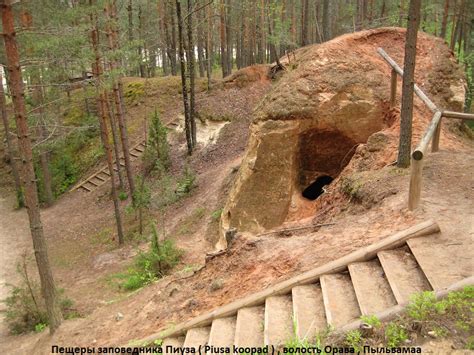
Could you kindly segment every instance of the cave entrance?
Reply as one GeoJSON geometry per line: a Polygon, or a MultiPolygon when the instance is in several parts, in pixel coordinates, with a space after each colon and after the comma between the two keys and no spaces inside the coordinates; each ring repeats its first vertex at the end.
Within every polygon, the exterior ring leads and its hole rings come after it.
{"type": "Polygon", "coordinates": [[[303,190],[302,195],[304,197],[307,199],[311,200],[315,200],[324,192],[323,187],[330,184],[333,180],[332,176],[327,175],[323,175],[319,177],[315,180],[315,181],[303,190]]]}
{"type": "Polygon", "coordinates": [[[351,139],[342,133],[334,130],[309,129],[300,134],[299,139],[299,166],[298,179],[299,191],[305,199],[314,201],[324,192],[323,187],[331,183],[341,172],[351,159],[356,147],[356,143],[351,139]]]}

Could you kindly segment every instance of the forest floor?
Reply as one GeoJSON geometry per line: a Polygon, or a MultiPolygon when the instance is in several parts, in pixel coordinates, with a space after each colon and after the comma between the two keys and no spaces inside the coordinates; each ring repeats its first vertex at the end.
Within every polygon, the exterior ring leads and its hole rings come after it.
{"type": "MultiPolygon", "coordinates": [[[[100,303],[86,317],[66,321],[52,339],[46,332],[19,336],[7,336],[3,332],[0,351],[10,354],[31,354],[48,354],[51,344],[72,345],[124,345],[153,333],[165,326],[191,317],[340,257],[426,218],[433,218],[439,223],[445,240],[440,241],[445,244],[444,260],[439,260],[435,254],[432,260],[458,273],[456,263],[472,254],[474,232],[472,223],[474,192],[473,170],[474,164],[473,145],[460,150],[445,150],[429,156],[424,171],[425,175],[422,206],[416,214],[409,212],[405,208],[409,175],[405,173],[394,174],[394,170],[387,169],[387,180],[383,180],[373,191],[385,189],[389,180],[391,187],[397,187],[397,192],[384,199],[380,204],[369,209],[350,203],[345,211],[328,221],[336,224],[311,232],[297,232],[290,236],[275,235],[262,238],[238,240],[226,255],[215,258],[197,272],[177,272],[137,292],[114,299],[104,286],[100,284],[101,275],[115,269],[121,260],[125,262],[128,246],[117,250],[120,254],[101,270],[92,266],[94,258],[87,260],[92,270],[88,273],[82,264],[75,273],[70,269],[66,272],[56,265],[55,272],[59,284],[66,287],[67,293],[82,304],[94,304],[94,299],[100,303]],[[115,317],[118,311],[125,317],[120,320],[115,317]],[[221,281],[220,286],[216,286],[216,279],[221,281]]],[[[11,204],[3,200],[2,207],[6,213],[1,232],[2,250],[5,245],[13,251],[2,262],[3,277],[9,282],[17,281],[12,264],[20,257],[22,248],[30,248],[27,217],[23,210],[11,212],[11,204]]],[[[196,234],[185,243],[177,243],[188,252],[201,241],[196,234]]],[[[198,247],[198,253],[193,248],[194,263],[204,265],[203,261],[206,247],[198,247]]],[[[50,225],[54,214],[51,208],[43,213],[45,225],[50,225]]],[[[58,210],[67,207],[68,203],[60,200],[58,210]]],[[[197,205],[203,203],[203,197],[195,196],[197,205]]],[[[68,223],[69,228],[80,225],[68,223]]],[[[210,173],[209,178],[216,178],[210,173]]]]}
{"type": "MultiPolygon", "coordinates": [[[[124,292],[113,280],[113,275],[128,268],[137,252],[148,247],[146,239],[137,238],[135,232],[136,223],[133,214],[125,214],[127,241],[125,246],[118,248],[113,225],[113,210],[108,198],[109,188],[105,185],[91,193],[77,191],[65,194],[53,206],[42,211],[42,219],[50,250],[50,256],[57,284],[65,290],[65,295],[75,301],[75,308],[81,317],[65,321],[53,337],[46,332],[7,337],[3,322],[0,344],[0,354],[49,354],[52,344],[67,346],[101,346],[130,344],[168,326],[193,317],[343,256],[427,218],[433,218],[449,238],[440,242],[446,244],[443,266],[448,267],[464,255],[472,255],[474,183],[474,146],[473,141],[452,132],[452,125],[444,125],[439,154],[429,154],[425,166],[421,208],[411,213],[406,208],[409,172],[389,166],[367,172],[368,189],[361,202],[337,190],[330,189],[324,199],[327,203],[314,219],[298,221],[300,225],[310,222],[331,222],[329,226],[282,235],[278,233],[261,236],[240,235],[226,253],[205,262],[206,253],[212,251],[217,231],[216,215],[221,209],[228,189],[242,158],[246,145],[249,124],[253,107],[270,86],[268,82],[260,81],[242,88],[231,87],[198,97],[198,103],[208,108],[205,118],[229,115],[235,119],[222,126],[217,136],[211,132],[187,163],[196,175],[196,186],[190,194],[179,200],[164,211],[152,210],[149,217],[161,227],[164,218],[166,232],[184,252],[184,257],[173,273],[150,285],[134,292],[124,292]]],[[[32,260],[26,211],[13,211],[13,195],[4,188],[0,195],[9,197],[0,200],[0,241],[2,250],[0,296],[6,296],[7,290],[5,283],[17,283],[16,265],[26,247],[32,260]]],[[[143,117],[152,112],[153,103],[139,102],[128,108],[135,132],[131,140],[138,141],[143,117]]],[[[179,175],[183,169],[185,152],[182,134],[171,134],[173,173],[179,175]]],[[[168,97],[164,105],[169,108],[161,111],[164,122],[170,127],[176,127],[181,119],[179,101],[175,97],[174,102],[168,97]]],[[[414,136],[418,138],[431,117],[427,113],[416,123],[414,136]]],[[[123,200],[122,206],[125,211],[127,202],[123,200]]]]}

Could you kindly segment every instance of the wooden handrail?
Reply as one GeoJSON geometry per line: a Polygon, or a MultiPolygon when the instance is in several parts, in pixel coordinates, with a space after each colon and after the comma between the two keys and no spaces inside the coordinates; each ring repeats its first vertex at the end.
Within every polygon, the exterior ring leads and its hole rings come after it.
{"type": "MultiPolygon", "coordinates": [[[[419,204],[421,195],[423,158],[430,142],[432,142],[432,152],[437,152],[439,149],[439,143],[441,131],[442,117],[468,120],[474,120],[474,114],[456,112],[445,110],[440,110],[416,84],[414,84],[414,91],[417,95],[428,107],[434,114],[434,115],[420,142],[411,155],[411,169],[408,206],[409,210],[414,210],[419,204]]],[[[398,64],[380,47],[376,50],[381,56],[392,68],[391,76],[390,99],[390,106],[392,109],[395,105],[396,95],[396,75],[403,77],[403,71],[398,64]]]]}
{"type": "Polygon", "coordinates": [[[445,110],[441,112],[443,117],[451,118],[455,118],[465,120],[474,120],[474,114],[457,112],[445,110]]]}
{"type": "Polygon", "coordinates": [[[429,144],[433,137],[438,127],[441,120],[442,115],[442,111],[437,111],[434,115],[420,142],[413,152],[411,157],[416,160],[421,160],[423,157],[429,144]]]}
{"type": "MultiPolygon", "coordinates": [[[[440,111],[437,107],[428,97],[418,86],[419,85],[414,84],[414,91],[417,96],[427,105],[429,109],[433,112],[440,111]]],[[[387,63],[394,69],[396,73],[402,77],[403,77],[404,73],[402,69],[398,65],[383,49],[379,47],[377,50],[378,52],[387,63]]]]}

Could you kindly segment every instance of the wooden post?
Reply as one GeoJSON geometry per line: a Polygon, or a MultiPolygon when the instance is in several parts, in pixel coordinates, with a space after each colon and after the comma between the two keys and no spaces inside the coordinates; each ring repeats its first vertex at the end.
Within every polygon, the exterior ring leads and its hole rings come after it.
{"type": "Polygon", "coordinates": [[[423,160],[417,160],[412,157],[411,160],[411,174],[410,179],[409,194],[408,209],[411,211],[417,208],[419,204],[421,195],[422,170],[423,160]]]}
{"type": "Polygon", "coordinates": [[[433,152],[437,152],[439,149],[439,143],[441,131],[442,121],[442,117],[441,117],[437,125],[432,141],[431,151],[433,152]]]}
{"type": "Polygon", "coordinates": [[[390,107],[391,109],[395,107],[396,103],[397,82],[397,74],[396,70],[392,68],[391,75],[391,81],[390,100],[390,107]]]}

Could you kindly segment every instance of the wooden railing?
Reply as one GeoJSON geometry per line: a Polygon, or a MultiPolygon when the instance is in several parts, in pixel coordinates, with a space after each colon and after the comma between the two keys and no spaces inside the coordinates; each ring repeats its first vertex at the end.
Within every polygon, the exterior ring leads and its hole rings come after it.
{"type": "MultiPolygon", "coordinates": [[[[453,118],[465,120],[474,120],[474,114],[463,113],[444,110],[440,110],[418,86],[414,83],[414,92],[427,106],[434,114],[432,119],[423,136],[419,144],[413,151],[411,155],[411,171],[409,193],[408,206],[409,210],[413,210],[418,207],[421,197],[422,177],[423,159],[431,141],[431,151],[436,153],[439,149],[439,143],[441,130],[442,118],[453,118]]],[[[381,56],[392,68],[391,77],[390,100],[390,107],[393,108],[396,103],[397,81],[397,75],[403,77],[403,71],[398,65],[381,47],[376,50],[381,56]]]]}

